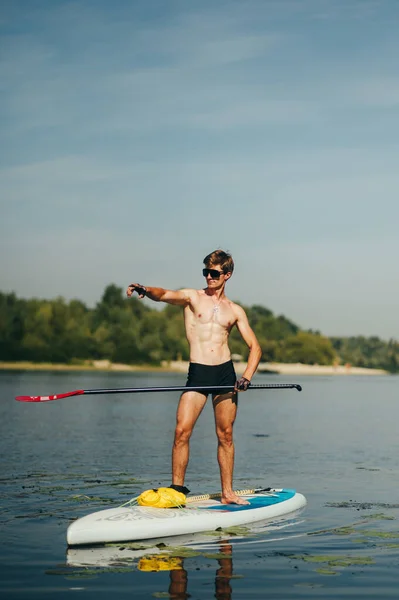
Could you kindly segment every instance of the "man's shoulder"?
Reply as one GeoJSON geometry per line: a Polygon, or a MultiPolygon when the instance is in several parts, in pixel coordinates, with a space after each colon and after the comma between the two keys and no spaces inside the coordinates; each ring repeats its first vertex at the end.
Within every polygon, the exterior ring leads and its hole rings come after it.
{"type": "Polygon", "coordinates": [[[208,294],[206,293],[206,289],[202,288],[200,289],[191,290],[199,297],[208,297],[208,294]]]}
{"type": "Polygon", "coordinates": [[[179,291],[187,296],[192,301],[199,297],[199,293],[202,291],[191,288],[183,288],[179,290],[179,291]]]}
{"type": "Polygon", "coordinates": [[[245,310],[241,305],[236,302],[234,302],[231,300],[227,298],[226,298],[228,301],[231,308],[235,313],[237,316],[245,314],[245,310]]]}
{"type": "Polygon", "coordinates": [[[233,308],[241,308],[239,304],[238,303],[233,301],[229,298],[226,296],[224,296],[224,300],[233,308]]]}

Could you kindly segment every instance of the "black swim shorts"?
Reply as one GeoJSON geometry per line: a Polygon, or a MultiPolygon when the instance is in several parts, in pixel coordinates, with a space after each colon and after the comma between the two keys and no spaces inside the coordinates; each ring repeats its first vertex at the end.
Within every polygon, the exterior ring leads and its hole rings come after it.
{"type": "MultiPolygon", "coordinates": [[[[205,365],[197,363],[190,363],[187,377],[186,387],[213,386],[220,386],[222,385],[235,387],[236,379],[236,374],[232,360],[218,365],[205,365]]],[[[210,392],[207,390],[198,390],[198,392],[207,396],[210,392]]],[[[215,390],[215,393],[211,393],[213,397],[221,393],[220,391],[215,390]]]]}

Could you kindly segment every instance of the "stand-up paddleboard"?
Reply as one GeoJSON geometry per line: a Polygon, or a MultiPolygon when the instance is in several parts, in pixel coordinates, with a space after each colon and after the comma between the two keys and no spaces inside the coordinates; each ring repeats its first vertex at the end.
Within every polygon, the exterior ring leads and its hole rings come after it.
{"type": "Polygon", "coordinates": [[[175,553],[177,548],[183,547],[197,554],[220,552],[221,546],[232,543],[240,545],[248,543],[249,538],[261,536],[264,542],[273,543],[296,534],[292,534],[292,529],[302,524],[306,519],[300,516],[301,509],[290,514],[243,526],[213,530],[204,532],[144,540],[92,545],[69,546],[66,551],[66,565],[74,567],[117,567],[122,564],[127,565],[144,557],[167,557],[170,552],[175,553]]]}
{"type": "Polygon", "coordinates": [[[249,505],[222,504],[219,499],[188,499],[187,505],[182,508],[155,508],[144,506],[122,506],[92,513],[73,522],[68,528],[67,541],[70,546],[153,539],[195,533],[270,520],[302,509],[307,504],[304,496],[291,489],[267,489],[269,490],[241,495],[249,501],[249,505]]]}

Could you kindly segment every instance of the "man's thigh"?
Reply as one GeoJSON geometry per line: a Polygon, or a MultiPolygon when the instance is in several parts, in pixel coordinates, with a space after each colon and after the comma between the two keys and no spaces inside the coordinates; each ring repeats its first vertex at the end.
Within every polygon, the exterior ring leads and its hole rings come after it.
{"type": "Polygon", "coordinates": [[[213,398],[213,403],[216,427],[225,428],[231,426],[234,422],[236,417],[237,411],[237,393],[231,392],[226,393],[218,395],[213,398]]]}
{"type": "Polygon", "coordinates": [[[181,395],[177,410],[176,417],[177,425],[187,428],[193,428],[207,401],[207,396],[198,392],[188,391],[190,392],[185,392],[181,395]]]}

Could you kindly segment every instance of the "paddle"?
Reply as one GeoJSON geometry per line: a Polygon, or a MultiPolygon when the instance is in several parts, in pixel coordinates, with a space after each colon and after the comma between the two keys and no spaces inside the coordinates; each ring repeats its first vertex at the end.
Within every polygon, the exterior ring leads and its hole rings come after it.
{"type": "MultiPolygon", "coordinates": [[[[217,392],[228,392],[233,390],[235,386],[206,386],[198,387],[173,386],[169,387],[128,388],[79,390],[54,395],[42,396],[17,396],[15,399],[22,402],[47,402],[73,396],[101,394],[132,393],[165,392],[192,391],[206,391],[210,393],[217,392]]],[[[295,389],[301,392],[302,388],[299,384],[285,384],[266,384],[250,385],[247,390],[264,389],[295,389]]]]}

